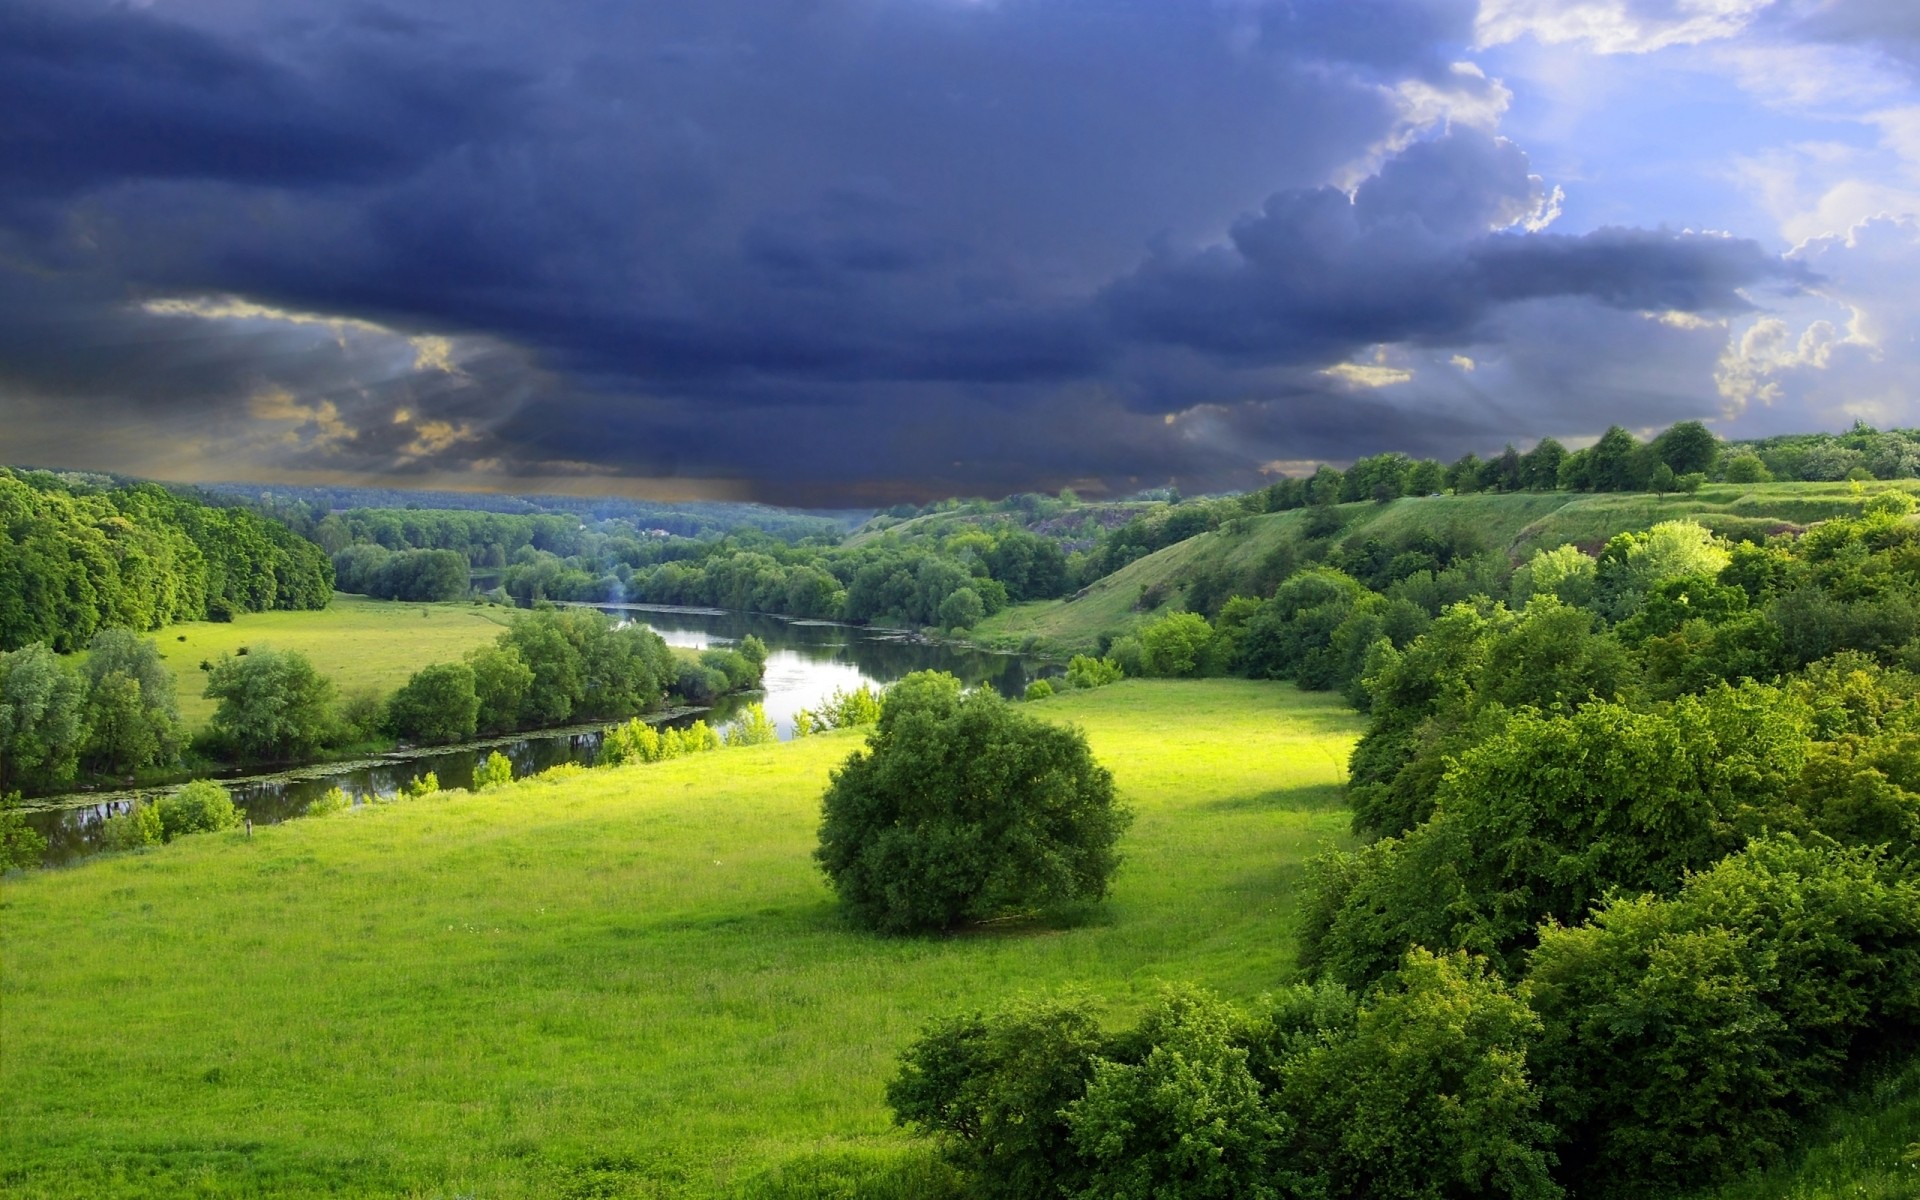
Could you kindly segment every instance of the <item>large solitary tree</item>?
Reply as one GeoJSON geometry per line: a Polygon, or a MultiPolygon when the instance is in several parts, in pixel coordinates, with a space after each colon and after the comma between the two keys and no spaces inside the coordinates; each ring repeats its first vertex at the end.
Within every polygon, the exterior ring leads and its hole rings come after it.
{"type": "Polygon", "coordinates": [[[856,752],[831,776],[816,857],[851,916],[867,926],[891,933],[943,928],[994,917],[1101,899],[1119,860],[1116,844],[1129,816],[1115,801],[1110,772],[1095,762],[1082,732],[1028,716],[986,689],[963,694],[957,678],[941,673],[912,674],[890,689],[866,749],[856,752]]]}

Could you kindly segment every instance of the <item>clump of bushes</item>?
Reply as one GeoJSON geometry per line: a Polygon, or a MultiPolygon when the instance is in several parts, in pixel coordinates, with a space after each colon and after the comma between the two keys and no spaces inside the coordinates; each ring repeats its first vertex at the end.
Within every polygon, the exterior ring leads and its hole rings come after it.
{"type": "Polygon", "coordinates": [[[882,705],[881,692],[863,684],[852,690],[836,689],[817,711],[803,708],[797,710],[794,717],[794,735],[799,738],[834,729],[871,726],[879,720],[882,705]]]}
{"type": "Polygon", "coordinates": [[[760,703],[746,705],[727,725],[724,732],[724,743],[730,747],[739,747],[772,744],[778,741],[777,729],[760,703]]]}
{"type": "Polygon", "coordinates": [[[1075,689],[1085,689],[1106,686],[1124,678],[1125,674],[1119,663],[1114,658],[1100,658],[1084,655],[1077,655],[1070,660],[1064,678],[1066,686],[1075,689]]]}
{"type": "Polygon", "coordinates": [[[985,688],[965,694],[952,675],[920,671],[890,688],[868,743],[835,771],[825,797],[817,859],[849,915],[864,926],[895,933],[948,928],[963,923],[1102,899],[1119,861],[1117,842],[1130,816],[1115,800],[1110,772],[1095,762],[1082,733],[1028,716],[985,688]]]}
{"type": "Polygon", "coordinates": [[[1035,702],[1052,697],[1055,693],[1053,685],[1046,679],[1037,679],[1028,685],[1024,693],[1024,699],[1028,702],[1035,702]]]}
{"type": "Polygon", "coordinates": [[[511,783],[513,778],[513,768],[511,760],[505,755],[497,751],[493,751],[480,763],[476,766],[473,779],[473,790],[477,792],[511,783]]]}
{"type": "Polygon", "coordinates": [[[688,754],[717,750],[723,745],[720,734],[700,719],[685,729],[659,728],[636,718],[605,732],[596,763],[602,766],[656,762],[688,754]]]}
{"type": "Polygon", "coordinates": [[[136,801],[128,810],[108,818],[102,827],[102,842],[110,850],[128,850],[172,841],[180,837],[203,832],[215,832],[237,827],[245,817],[234,804],[228,790],[211,781],[197,780],[154,802],[136,801]]]}

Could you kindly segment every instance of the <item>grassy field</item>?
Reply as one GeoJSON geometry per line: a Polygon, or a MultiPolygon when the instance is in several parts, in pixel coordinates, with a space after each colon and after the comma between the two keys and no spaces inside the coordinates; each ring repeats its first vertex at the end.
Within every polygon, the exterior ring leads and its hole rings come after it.
{"type": "Polygon", "coordinates": [[[1021,993],[1080,987],[1126,1021],[1163,981],[1195,980],[1242,999],[1282,982],[1294,960],[1295,894],[1307,856],[1345,834],[1339,783],[1359,719],[1330,700],[1277,684],[1217,680],[1126,683],[1049,700],[1033,711],[1081,724],[1137,816],[1112,901],[1078,921],[935,939],[880,939],[845,927],[809,859],[826,772],[859,743],[850,733],[298,821],[5,880],[0,898],[0,1194],[12,1196],[709,1196],[845,1159],[922,1163],[926,1152],[890,1128],[881,1092],[900,1048],[931,1016],[1021,993]]]}
{"type": "Polygon", "coordinates": [[[167,627],[152,634],[175,677],[182,714],[190,730],[200,730],[213,713],[215,703],[202,695],[206,679],[198,664],[218,660],[242,647],[296,650],[308,656],[322,675],[333,680],[343,694],[369,688],[385,693],[400,687],[414,671],[429,663],[458,660],[467,650],[495,640],[511,610],[468,603],[402,603],[336,593],[326,610],[243,614],[230,623],[192,622],[167,627]]]}
{"type": "MultiPolygon", "coordinates": [[[[1618,532],[1644,529],[1665,520],[1692,519],[1725,534],[1778,531],[1853,512],[1875,491],[1896,488],[1920,492],[1920,482],[1867,484],[1857,494],[1850,483],[1735,485],[1709,485],[1694,495],[1527,493],[1405,498],[1385,504],[1361,503],[1339,506],[1346,523],[1338,538],[1376,536],[1386,541],[1405,532],[1467,526],[1489,546],[1504,551],[1517,565],[1537,551],[1572,542],[1592,552],[1618,532]]],[[[1068,653],[1091,649],[1103,633],[1121,634],[1153,618],[1154,613],[1135,611],[1142,589],[1163,584],[1171,598],[1159,611],[1179,604],[1182,589],[1197,573],[1222,566],[1248,573],[1283,547],[1300,545],[1305,511],[1257,515],[1162,549],[1095,582],[1073,598],[1016,605],[980,623],[971,636],[984,645],[1014,649],[1037,637],[1068,653]]]]}

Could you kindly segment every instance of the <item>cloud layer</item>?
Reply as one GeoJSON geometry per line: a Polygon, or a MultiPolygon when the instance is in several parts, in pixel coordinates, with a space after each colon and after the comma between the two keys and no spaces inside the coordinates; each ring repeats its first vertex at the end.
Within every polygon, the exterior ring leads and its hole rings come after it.
{"type": "Polygon", "coordinates": [[[443,6],[166,0],[138,9],[84,0],[0,0],[0,392],[10,459],[204,477],[368,478],[734,495],[819,503],[1031,488],[1247,485],[1269,464],[1397,449],[1450,454],[1546,433],[1578,437],[1615,418],[1641,425],[1722,412],[1739,370],[1718,364],[1754,327],[1835,295],[1822,255],[1783,255],[1770,233],[1702,234],[1711,213],[1562,231],[1562,186],[1498,131],[1513,94],[1468,59],[1480,45],[1587,39],[1599,52],[1650,51],[1790,26],[1807,39],[1910,45],[1911,23],[1894,4],[1596,3],[1020,0],[716,0],[696,6],[537,9],[488,0],[449,21],[443,6]]]}

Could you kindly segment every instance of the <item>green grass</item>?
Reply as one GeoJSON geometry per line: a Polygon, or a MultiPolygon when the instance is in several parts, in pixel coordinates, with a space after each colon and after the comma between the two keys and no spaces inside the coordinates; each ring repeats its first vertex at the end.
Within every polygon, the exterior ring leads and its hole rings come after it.
{"type": "Polygon", "coordinates": [[[336,593],[328,607],[318,611],[281,611],[240,615],[232,623],[190,622],[166,627],[152,635],[175,677],[181,712],[190,731],[200,731],[211,717],[216,703],[204,697],[205,675],[199,668],[201,661],[215,662],[242,647],[295,650],[309,657],[321,675],[334,681],[343,694],[370,688],[384,693],[399,688],[415,670],[430,663],[457,660],[469,649],[492,642],[498,636],[509,610],[466,603],[404,603],[336,593]]]}
{"type": "MultiPolygon", "coordinates": [[[[1725,534],[1776,532],[1853,512],[1874,492],[1891,488],[1920,491],[1920,482],[1866,484],[1857,495],[1851,483],[1710,485],[1693,495],[1526,493],[1406,498],[1385,504],[1359,503],[1339,506],[1347,524],[1336,538],[1376,536],[1388,541],[1404,533],[1466,526],[1517,564],[1539,551],[1571,542],[1595,552],[1613,535],[1669,520],[1692,519],[1725,534]]],[[[1093,649],[1101,635],[1126,633],[1155,615],[1134,609],[1143,589],[1163,584],[1171,599],[1156,612],[1179,605],[1183,588],[1197,573],[1222,566],[1247,574],[1282,547],[1301,545],[1304,510],[1254,516],[1162,549],[1096,581],[1073,598],[1016,605],[978,624],[971,637],[984,645],[1016,649],[1037,638],[1064,652],[1093,649]]]]}
{"type": "Polygon", "coordinates": [[[927,1195],[935,1180],[924,1148],[890,1128],[882,1092],[899,1050],[930,1017],[1021,993],[1077,986],[1101,1000],[1114,1021],[1130,1020],[1162,981],[1196,980],[1241,1000],[1281,983],[1293,965],[1297,891],[1306,857],[1345,834],[1340,785],[1359,719],[1330,700],[1281,685],[1220,680],[1128,683],[1044,701],[1033,712],[1081,724],[1137,816],[1111,902],[1075,920],[928,939],[879,939],[844,926],[809,858],[827,771],[859,744],[854,733],[560,778],[221,835],[4,881],[0,901],[0,1193],[12,1196],[519,1196],[812,1195],[856,1179],[874,1194],[927,1195]]]}
{"type": "Polygon", "coordinates": [[[1810,1136],[1807,1144],[1789,1161],[1774,1170],[1727,1187],[1701,1200],[1909,1200],[1920,1195],[1920,1061],[1873,1083],[1863,1093],[1832,1112],[1810,1136]]]}

